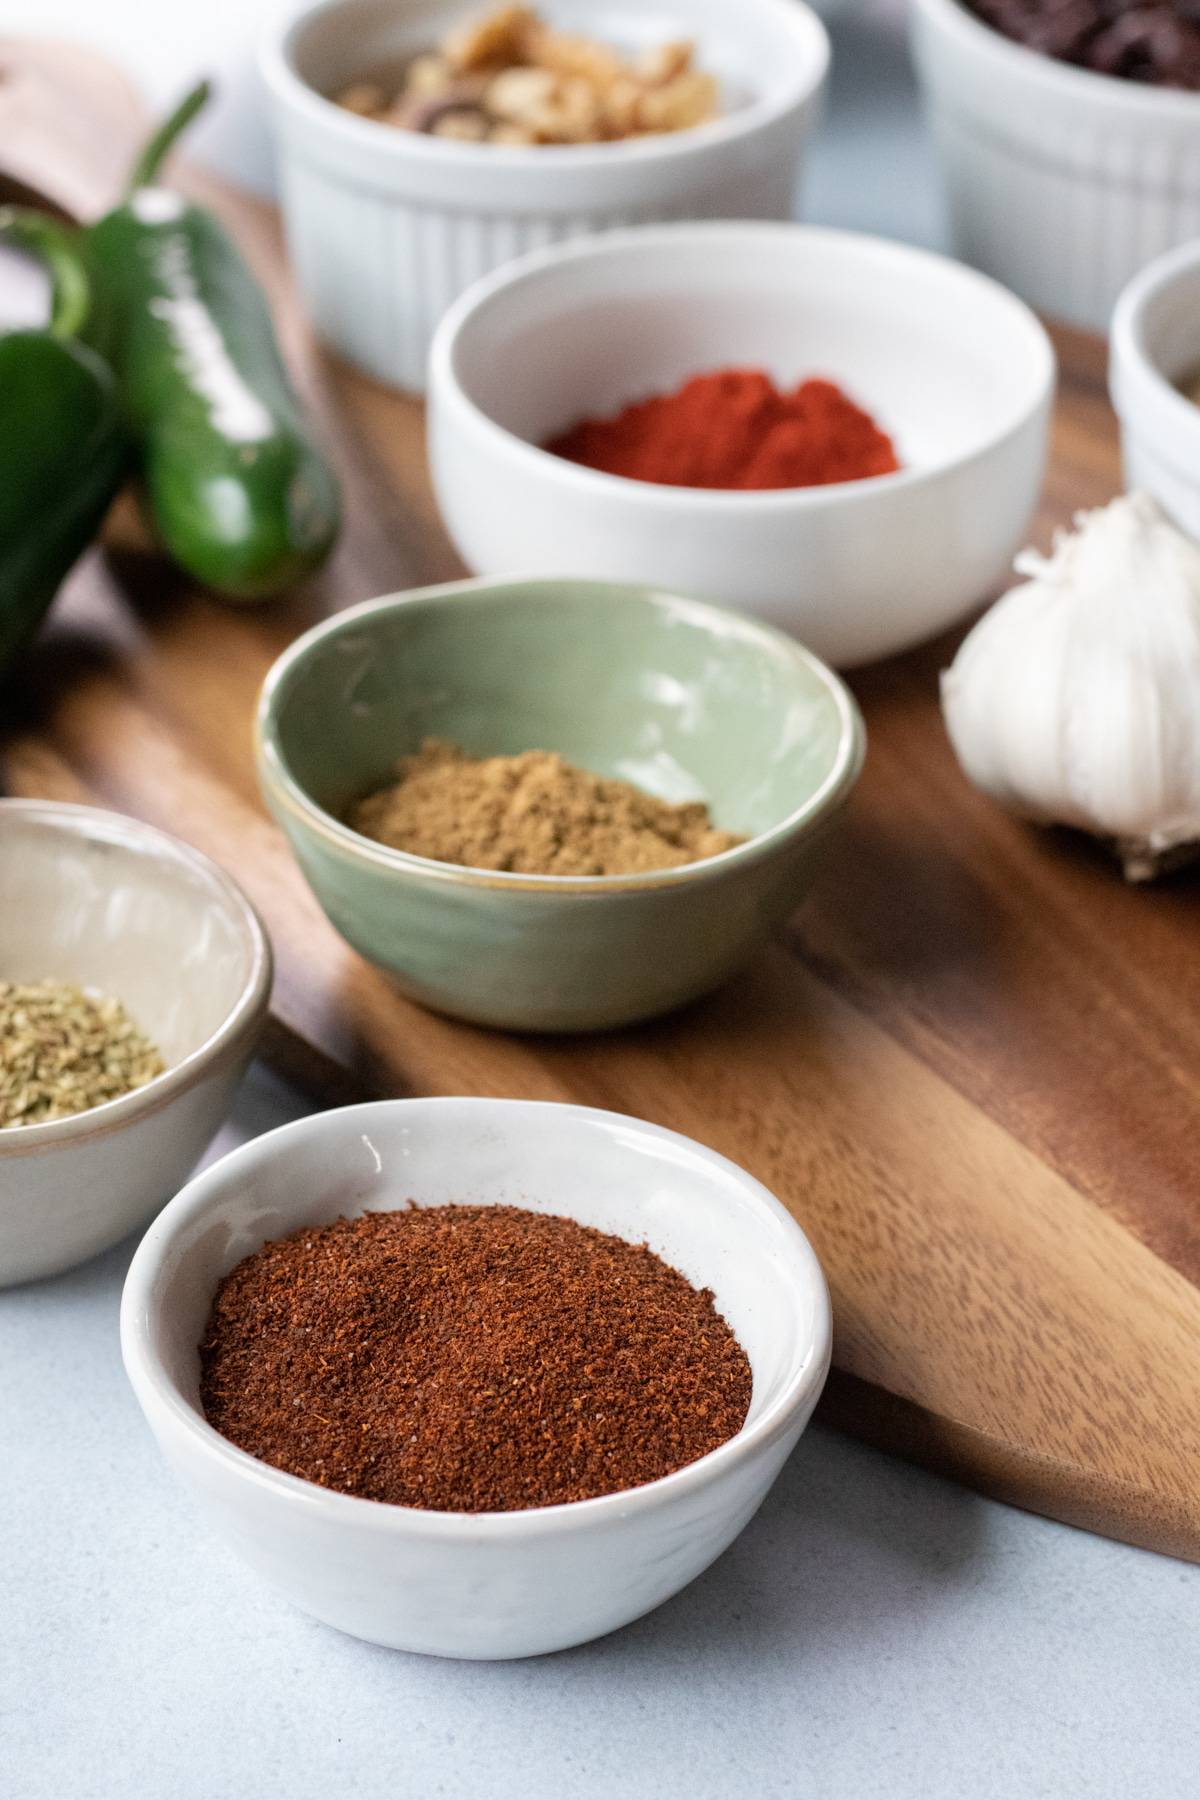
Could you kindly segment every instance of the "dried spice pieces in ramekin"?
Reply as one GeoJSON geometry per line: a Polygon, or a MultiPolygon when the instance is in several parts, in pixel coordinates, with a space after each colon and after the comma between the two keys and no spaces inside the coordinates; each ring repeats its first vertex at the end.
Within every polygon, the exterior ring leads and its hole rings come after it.
{"type": "Polygon", "coordinates": [[[30,1125],[82,1113],[136,1089],[163,1072],[164,1062],[158,1050],[140,1031],[118,1000],[65,983],[48,980],[29,984],[0,982],[0,1128],[30,1125]]]}
{"type": "Polygon", "coordinates": [[[1200,91],[1200,10],[1194,0],[1156,0],[1149,4],[1129,4],[1116,0],[968,0],[969,10],[1004,35],[1036,52],[1102,74],[1145,84],[1200,91]]]}
{"type": "Polygon", "coordinates": [[[745,840],[715,827],[703,802],[668,803],[626,782],[581,770],[554,752],[533,750],[515,755],[473,758],[452,742],[426,738],[418,752],[399,761],[394,782],[360,800],[351,810],[347,822],[363,835],[395,849],[455,865],[512,873],[591,877],[648,872],[692,863],[724,852],[745,840]]]}
{"type": "Polygon", "coordinates": [[[410,61],[399,82],[387,75],[357,81],[334,95],[337,103],[353,113],[412,131],[461,142],[523,146],[595,144],[682,130],[707,122],[718,112],[718,85],[712,74],[695,67],[693,45],[689,40],[662,41],[628,56],[591,38],[554,30],[526,5],[505,4],[455,26],[435,49],[410,61]]]}
{"type": "Polygon", "coordinates": [[[651,1482],[715,1449],[741,1428],[752,1396],[750,1364],[707,1290],[700,1291],[648,1249],[562,1218],[507,1206],[442,1206],[365,1214],[270,1242],[233,1269],[217,1292],[201,1349],[201,1400],[209,1422],[240,1448],[280,1469],[342,1492],[383,1502],[457,1512],[508,1511],[586,1499],[651,1482]]]}

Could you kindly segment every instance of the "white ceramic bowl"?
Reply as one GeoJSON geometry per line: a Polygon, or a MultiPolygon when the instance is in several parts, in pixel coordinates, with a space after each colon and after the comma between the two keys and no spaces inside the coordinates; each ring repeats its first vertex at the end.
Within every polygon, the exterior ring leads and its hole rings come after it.
{"type": "Polygon", "coordinates": [[[743,1170],[687,1139],[633,1119],[579,1107],[517,1101],[445,1098],[381,1102],[317,1115],[265,1135],[201,1174],[159,1215],[134,1257],[123,1298],[121,1329],[125,1366],[160,1447],[230,1545],[301,1608],[349,1633],[391,1647],[466,1658],[516,1657],[556,1650],[606,1633],[662,1603],[708,1566],[749,1522],[801,1432],[822,1389],[830,1354],[830,1313],[825,1283],[811,1246],[785,1209],[743,1170]],[[198,1406],[198,1346],[219,1279],[263,1242],[338,1216],[394,1207],[411,1199],[422,1205],[508,1203],[572,1218],[649,1246],[700,1286],[708,1286],[751,1361],[754,1391],[746,1424],[726,1445],[662,1480],[603,1498],[521,1512],[466,1515],[392,1506],[334,1493],[276,1470],[234,1447],[207,1424],[198,1406]]]}
{"type": "Polygon", "coordinates": [[[1149,87],[1064,64],[1014,43],[978,20],[955,0],[914,0],[913,47],[942,161],[956,254],[1000,279],[1041,311],[1083,326],[1103,331],[1122,286],[1152,257],[1200,233],[1200,95],[1149,87]]]}
{"type": "Polygon", "coordinates": [[[1125,481],[1128,489],[1147,489],[1184,530],[1200,540],[1200,408],[1178,391],[1175,383],[1200,369],[1200,242],[1194,242],[1158,258],[1121,294],[1112,323],[1109,383],[1113,406],[1120,420],[1125,481]]]}
{"type": "Polygon", "coordinates": [[[116,996],[162,1052],[167,1070],[138,1090],[74,1117],[0,1130],[0,1286],[58,1273],[109,1247],[153,1214],[186,1176],[221,1122],[259,1034],[269,995],[272,956],[262,926],[240,891],[208,858],[155,829],[124,817],[84,807],[38,801],[0,800],[0,980],[65,980],[116,996]]]}
{"type": "Polygon", "coordinates": [[[530,148],[464,144],[411,133],[353,116],[326,98],[374,66],[396,64],[440,39],[450,25],[484,7],[483,0],[324,0],[269,36],[261,58],[270,98],[289,248],[305,303],[320,334],[343,354],[383,381],[421,390],[431,332],[450,302],[472,281],[522,252],[564,239],[638,221],[696,217],[788,217],[792,209],[803,143],[814,127],[830,51],[823,25],[799,0],[684,0],[648,10],[633,0],[555,0],[544,9],[556,25],[632,48],[684,35],[697,41],[699,58],[720,77],[726,110],[718,120],[692,130],[609,145],[530,148]]]}
{"type": "Polygon", "coordinates": [[[446,524],[466,562],[479,573],[572,575],[644,582],[745,609],[793,632],[824,660],[843,667],[898,651],[947,626],[983,599],[1023,541],[1041,484],[1055,366],[1049,339],[1028,308],[982,276],[929,253],[875,238],[791,224],[712,223],[644,228],[533,255],[472,287],[443,321],[431,356],[430,449],[436,492],[446,524]],[[754,493],[686,489],[631,481],[574,465],[537,447],[583,415],[612,412],[631,399],[675,387],[690,374],[729,365],[763,365],[782,383],[821,373],[839,380],[894,435],[904,469],[895,475],[825,487],[754,493]]]}

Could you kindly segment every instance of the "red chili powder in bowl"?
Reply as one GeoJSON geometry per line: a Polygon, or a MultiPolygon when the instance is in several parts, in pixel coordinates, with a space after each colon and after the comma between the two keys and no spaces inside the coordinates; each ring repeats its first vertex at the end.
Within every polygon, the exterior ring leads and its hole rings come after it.
{"type": "Polygon", "coordinates": [[[240,1448],[284,1471],[348,1494],[407,1506],[466,1512],[516,1510],[584,1499],[651,1482],[714,1450],[742,1427],[751,1400],[749,1360],[707,1290],[699,1290],[647,1248],[560,1217],[507,1206],[450,1206],[367,1213],[270,1242],[236,1266],[217,1290],[201,1349],[201,1404],[210,1423],[240,1448]]]}
{"type": "Polygon", "coordinates": [[[544,446],[550,453],[603,472],[652,483],[709,489],[764,490],[826,485],[896,472],[901,466],[890,437],[832,381],[813,377],[783,391],[760,369],[730,369],[695,375],[676,391],[635,402],[613,417],[584,419],[544,446]]]}

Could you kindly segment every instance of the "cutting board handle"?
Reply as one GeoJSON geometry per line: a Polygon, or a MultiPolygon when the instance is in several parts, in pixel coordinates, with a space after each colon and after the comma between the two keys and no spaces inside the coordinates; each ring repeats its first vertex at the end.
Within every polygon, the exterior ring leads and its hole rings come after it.
{"type": "Polygon", "coordinates": [[[69,43],[7,36],[0,37],[0,199],[43,205],[71,219],[88,220],[101,214],[115,202],[137,148],[148,130],[149,116],[142,97],[125,74],[99,54],[69,43]]]}

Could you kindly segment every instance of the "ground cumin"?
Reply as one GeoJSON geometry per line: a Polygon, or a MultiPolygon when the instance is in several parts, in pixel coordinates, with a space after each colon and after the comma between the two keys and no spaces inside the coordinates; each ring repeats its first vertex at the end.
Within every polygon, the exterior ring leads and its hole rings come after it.
{"type": "Polygon", "coordinates": [[[751,1397],[750,1364],[707,1290],[699,1291],[648,1249],[558,1217],[507,1206],[442,1206],[366,1214],[271,1242],[236,1266],[219,1286],[201,1348],[203,1410],[215,1428],[251,1455],[326,1487],[378,1501],[458,1512],[505,1511],[589,1498],[655,1480],[716,1448],[741,1428],[751,1397]]]}
{"type": "Polygon", "coordinates": [[[473,758],[452,742],[426,738],[418,753],[400,760],[395,782],[357,802],[347,820],[360,833],[393,848],[444,862],[488,870],[580,877],[634,873],[684,865],[718,854],[745,840],[714,827],[703,803],[670,804],[623,781],[598,776],[577,768],[553,752],[533,750],[516,755],[473,758]]]}

